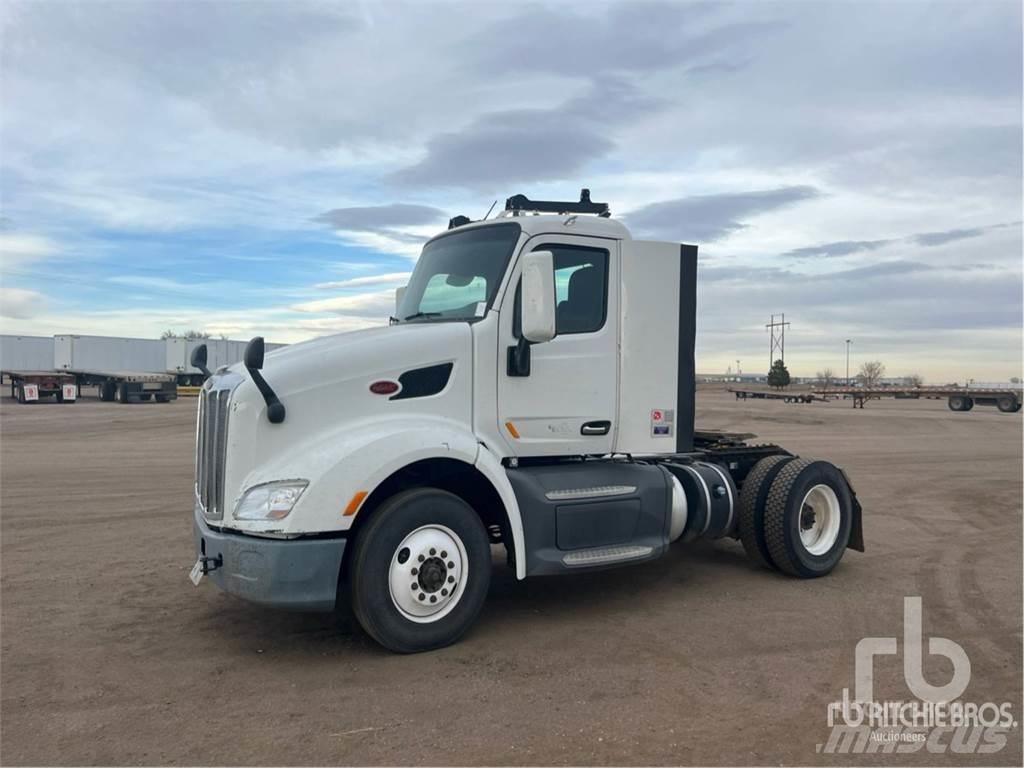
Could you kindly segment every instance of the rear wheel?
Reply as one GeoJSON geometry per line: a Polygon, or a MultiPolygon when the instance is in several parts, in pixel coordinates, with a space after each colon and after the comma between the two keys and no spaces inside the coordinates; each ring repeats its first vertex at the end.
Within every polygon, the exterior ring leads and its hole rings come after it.
{"type": "Polygon", "coordinates": [[[1015,412],[1020,409],[1020,405],[1015,397],[1011,396],[1003,396],[998,398],[997,403],[997,408],[1002,412],[1015,412]]]}
{"type": "Polygon", "coordinates": [[[123,404],[127,404],[130,402],[127,383],[122,383],[118,385],[115,385],[114,398],[116,402],[123,404]]]}
{"type": "Polygon", "coordinates": [[[948,400],[948,406],[951,411],[963,411],[967,410],[966,405],[967,398],[963,396],[951,396],[948,400]]]}
{"type": "Polygon", "coordinates": [[[384,502],[357,537],[351,574],[353,611],[365,631],[384,646],[396,652],[409,653],[443,647],[456,641],[467,631],[480,612],[488,590],[491,567],[490,542],[479,516],[465,501],[448,492],[432,488],[420,488],[404,492],[384,502]]]}
{"type": "Polygon", "coordinates": [[[743,483],[739,500],[739,529],[741,542],[749,558],[760,565],[767,567],[774,568],[764,534],[764,506],[772,483],[779,472],[794,457],[784,455],[767,457],[761,460],[751,469],[743,483]]]}
{"type": "Polygon", "coordinates": [[[99,391],[101,401],[108,402],[114,401],[115,397],[116,385],[112,382],[102,382],[99,391]]]}
{"type": "Polygon", "coordinates": [[[782,571],[801,578],[813,578],[828,574],[840,561],[848,544],[852,527],[852,501],[849,488],[841,472],[829,462],[795,458],[781,469],[771,486],[765,504],[765,538],[772,562],[782,571]]]}

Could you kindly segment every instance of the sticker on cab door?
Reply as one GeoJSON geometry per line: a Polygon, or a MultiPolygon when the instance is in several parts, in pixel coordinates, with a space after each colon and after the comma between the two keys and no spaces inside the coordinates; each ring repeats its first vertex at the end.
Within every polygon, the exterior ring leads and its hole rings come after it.
{"type": "Polygon", "coordinates": [[[651,409],[651,433],[652,437],[672,437],[674,430],[674,409],[651,409]]]}

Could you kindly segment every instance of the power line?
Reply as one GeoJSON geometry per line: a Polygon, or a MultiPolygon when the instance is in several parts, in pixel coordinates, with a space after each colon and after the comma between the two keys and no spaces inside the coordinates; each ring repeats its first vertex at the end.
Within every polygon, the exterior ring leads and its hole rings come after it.
{"type": "Polygon", "coordinates": [[[781,313],[779,322],[775,320],[776,315],[772,314],[770,323],[765,326],[770,332],[770,348],[769,369],[770,371],[775,359],[779,359],[784,363],[785,329],[791,324],[786,322],[784,313],[781,313]],[[779,357],[775,358],[775,353],[777,349],[779,352],[779,357]]]}

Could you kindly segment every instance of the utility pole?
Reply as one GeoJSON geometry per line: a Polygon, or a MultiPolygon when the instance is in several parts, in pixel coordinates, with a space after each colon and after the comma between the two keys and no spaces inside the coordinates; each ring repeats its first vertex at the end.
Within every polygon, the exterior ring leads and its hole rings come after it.
{"type": "Polygon", "coordinates": [[[850,339],[846,339],[846,386],[849,387],[850,385],[849,362],[850,352],[850,344],[852,343],[850,339]]]}
{"type": "Polygon", "coordinates": [[[782,312],[780,321],[775,321],[775,314],[771,315],[771,322],[764,327],[770,330],[770,348],[769,371],[775,359],[775,351],[779,350],[779,358],[784,362],[784,336],[786,327],[791,324],[785,321],[785,314],[782,312]]]}
{"type": "Polygon", "coordinates": [[[742,373],[740,365],[740,360],[738,359],[736,361],[737,365],[736,372],[738,376],[742,373]]]}

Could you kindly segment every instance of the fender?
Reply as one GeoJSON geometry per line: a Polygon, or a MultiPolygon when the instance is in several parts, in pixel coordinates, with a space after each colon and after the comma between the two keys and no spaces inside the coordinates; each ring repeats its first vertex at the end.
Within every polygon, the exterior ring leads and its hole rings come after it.
{"type": "Polygon", "coordinates": [[[519,506],[510,481],[499,459],[482,443],[479,448],[476,467],[492,484],[504,504],[513,541],[517,580],[523,580],[526,576],[526,559],[524,531],[519,506]]]}
{"type": "Polygon", "coordinates": [[[476,468],[489,480],[505,506],[515,551],[517,579],[525,578],[525,541],[519,509],[509,480],[497,457],[478,442],[476,436],[463,424],[454,420],[428,416],[368,419],[317,435],[316,439],[296,446],[293,451],[249,472],[242,483],[243,491],[263,483],[289,479],[304,479],[310,483],[289,517],[269,525],[265,522],[232,520],[232,527],[245,531],[285,535],[347,531],[360,512],[347,516],[343,514],[350,499],[360,490],[369,494],[384,480],[407,465],[429,458],[456,459],[476,468]]]}

